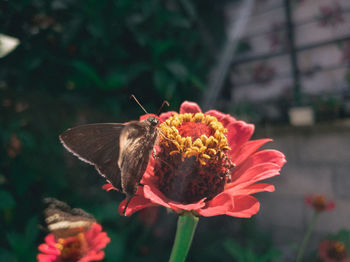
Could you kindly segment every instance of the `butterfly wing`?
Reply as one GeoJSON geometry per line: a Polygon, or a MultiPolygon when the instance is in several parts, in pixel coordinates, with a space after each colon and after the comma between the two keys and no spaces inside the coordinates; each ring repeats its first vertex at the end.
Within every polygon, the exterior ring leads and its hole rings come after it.
{"type": "Polygon", "coordinates": [[[46,198],[44,201],[47,206],[44,212],[45,218],[46,223],[49,231],[59,238],[65,238],[87,230],[95,220],[93,216],[81,209],[76,208],[72,209],[70,206],[63,202],[53,198],[46,198]]]}
{"type": "Polygon", "coordinates": [[[119,138],[121,131],[125,125],[113,123],[102,123],[100,124],[92,124],[84,125],[69,129],[60,135],[60,140],[66,149],[82,160],[90,164],[95,166],[96,170],[110,182],[117,189],[121,190],[121,173],[118,165],[119,149],[119,138]]]}

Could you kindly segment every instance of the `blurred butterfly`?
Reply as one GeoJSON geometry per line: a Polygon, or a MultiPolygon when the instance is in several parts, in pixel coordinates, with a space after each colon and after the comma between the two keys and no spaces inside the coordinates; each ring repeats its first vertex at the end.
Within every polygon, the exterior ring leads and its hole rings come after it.
{"type": "MultiPolygon", "coordinates": [[[[131,121],[125,124],[117,123],[105,123],[81,125],[67,130],[59,136],[61,142],[67,150],[76,156],[81,160],[95,166],[96,170],[109,182],[117,189],[126,194],[127,204],[135,194],[139,185],[141,179],[146,170],[149,160],[149,158],[158,137],[158,131],[157,126],[160,120],[152,115],[143,121],[131,121]]],[[[145,112],[148,113],[140,104],[134,96],[132,96],[145,112]]]]}
{"type": "Polygon", "coordinates": [[[53,198],[45,198],[44,201],[47,206],[44,211],[45,221],[47,225],[48,230],[57,238],[65,238],[76,235],[89,229],[91,225],[95,221],[94,217],[90,214],[81,209],[77,208],[72,208],[67,204],[63,202],[53,198]]]}

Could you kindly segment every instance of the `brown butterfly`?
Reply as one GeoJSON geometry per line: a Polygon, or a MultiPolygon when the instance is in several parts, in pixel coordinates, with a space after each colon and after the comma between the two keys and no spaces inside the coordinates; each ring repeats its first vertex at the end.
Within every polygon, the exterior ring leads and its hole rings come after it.
{"type": "Polygon", "coordinates": [[[77,234],[85,231],[90,228],[91,224],[95,221],[94,217],[90,214],[81,209],[75,208],[72,209],[70,206],[63,202],[53,198],[47,198],[43,200],[47,206],[44,211],[45,221],[47,225],[48,230],[53,233],[56,238],[66,238],[77,234]]]}
{"type": "MultiPolygon", "coordinates": [[[[142,121],[131,121],[125,124],[115,123],[106,123],[82,125],[67,130],[59,136],[60,140],[66,149],[82,160],[94,166],[101,175],[117,189],[126,194],[127,204],[136,192],[140,181],[147,168],[149,158],[158,137],[158,131],[157,126],[160,120],[153,116],[151,116],[142,121]]],[[[139,103],[133,95],[132,97],[139,103]]],[[[144,108],[139,104],[143,110],[144,108]]]]}

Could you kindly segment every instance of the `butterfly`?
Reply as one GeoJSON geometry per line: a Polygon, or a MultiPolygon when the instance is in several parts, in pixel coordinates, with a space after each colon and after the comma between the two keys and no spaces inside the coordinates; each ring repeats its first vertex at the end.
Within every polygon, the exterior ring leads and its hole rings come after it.
{"type": "Polygon", "coordinates": [[[96,222],[95,221],[94,217],[90,214],[81,209],[77,208],[72,208],[67,204],[63,202],[53,198],[45,198],[44,201],[47,206],[44,211],[45,221],[47,225],[48,230],[57,238],[65,238],[76,235],[89,229],[92,223],[96,222]]]}
{"type": "MultiPolygon", "coordinates": [[[[81,125],[67,130],[59,136],[61,142],[66,149],[81,160],[94,166],[98,173],[102,176],[117,189],[126,195],[127,204],[124,209],[124,212],[131,198],[135,195],[141,179],[146,170],[150,156],[156,143],[159,133],[157,126],[160,120],[154,116],[150,116],[146,119],[141,121],[131,121],[125,124],[117,123],[104,123],[81,125]]],[[[145,112],[148,113],[139,103],[133,95],[132,96],[145,112]]]]}

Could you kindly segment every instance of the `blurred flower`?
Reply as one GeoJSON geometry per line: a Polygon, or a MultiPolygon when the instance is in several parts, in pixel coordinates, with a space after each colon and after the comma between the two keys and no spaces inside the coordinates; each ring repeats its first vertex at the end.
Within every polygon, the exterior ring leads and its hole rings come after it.
{"type": "Polygon", "coordinates": [[[319,254],[319,256],[322,260],[324,262],[350,262],[350,260],[347,256],[347,252],[345,244],[343,242],[326,239],[321,242],[320,242],[318,250],[319,254]]]}
{"type": "MultiPolygon", "coordinates": [[[[250,217],[259,211],[259,201],[250,194],[265,191],[274,192],[274,185],[262,183],[254,184],[258,181],[278,175],[281,168],[286,161],[284,156],[280,151],[266,149],[257,150],[272,139],[249,140],[254,132],[254,125],[239,121],[227,114],[214,110],[203,113],[197,104],[192,102],[184,102],[180,108],[180,113],[173,112],[167,112],[160,115],[160,128],[159,145],[155,146],[157,154],[154,159],[151,155],[149,164],[136,194],[131,200],[124,214],[129,215],[146,207],[157,205],[161,205],[174,210],[180,214],[185,211],[189,211],[196,215],[212,216],[225,214],[236,217],[250,217]]],[[[120,214],[124,209],[126,202],[125,199],[119,206],[120,214]]],[[[113,189],[110,184],[103,187],[108,190],[113,189]]],[[[150,115],[141,116],[142,120],[150,115]]]]}
{"type": "Polygon", "coordinates": [[[349,66],[350,64],[350,41],[346,41],[343,46],[342,53],[342,55],[341,62],[346,62],[349,66]]]}
{"type": "Polygon", "coordinates": [[[320,14],[318,17],[319,25],[322,26],[326,26],[330,25],[331,26],[335,26],[345,21],[343,17],[343,12],[342,7],[338,4],[340,3],[334,3],[333,6],[320,6],[320,14]]]}
{"type": "Polygon", "coordinates": [[[317,212],[329,211],[334,209],[335,207],[335,202],[333,201],[328,201],[324,195],[307,195],[305,198],[305,200],[306,204],[310,206],[317,212]]]}
{"type": "Polygon", "coordinates": [[[0,58],[4,57],[13,51],[20,43],[19,39],[7,35],[1,34],[0,35],[0,58]]]}
{"type": "Polygon", "coordinates": [[[21,152],[22,147],[22,143],[21,141],[16,134],[11,134],[11,136],[9,144],[7,148],[7,153],[10,158],[14,158],[20,154],[21,152]]]}
{"type": "Polygon", "coordinates": [[[283,49],[288,47],[288,39],[286,35],[286,26],[284,22],[273,22],[270,27],[270,31],[267,35],[267,37],[270,43],[270,46],[271,50],[276,50],[280,48],[283,49]]]}
{"type": "Polygon", "coordinates": [[[45,243],[41,244],[38,248],[40,252],[37,257],[38,262],[69,262],[74,261],[81,262],[85,262],[102,260],[104,257],[104,251],[102,251],[110,241],[110,239],[105,232],[102,232],[102,227],[97,223],[93,223],[90,228],[86,231],[81,232],[76,235],[65,238],[56,238],[52,233],[46,236],[45,243]]]}
{"type": "Polygon", "coordinates": [[[276,73],[276,69],[274,67],[270,66],[265,63],[261,63],[254,67],[253,70],[252,77],[254,82],[260,84],[265,84],[270,82],[274,78],[276,73]]]}

